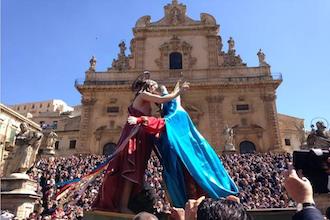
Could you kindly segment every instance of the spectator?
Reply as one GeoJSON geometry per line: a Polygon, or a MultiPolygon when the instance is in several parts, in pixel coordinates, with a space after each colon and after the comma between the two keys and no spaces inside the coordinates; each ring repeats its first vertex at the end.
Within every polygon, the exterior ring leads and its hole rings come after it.
{"type": "Polygon", "coordinates": [[[253,218],[246,212],[246,211],[242,204],[239,203],[231,200],[225,199],[216,200],[208,198],[208,199],[203,200],[198,207],[197,214],[197,220],[215,220],[219,219],[226,220],[249,220],[253,218]]]}
{"type": "Polygon", "coordinates": [[[291,164],[288,170],[284,172],[284,185],[289,195],[298,203],[302,204],[302,210],[298,211],[292,218],[294,220],[322,220],[324,219],[320,211],[315,207],[315,203],[313,197],[313,193],[312,186],[307,178],[304,177],[300,178],[297,174],[295,170],[291,164]]]}
{"type": "Polygon", "coordinates": [[[134,216],[133,220],[158,220],[158,218],[154,215],[150,213],[145,212],[141,212],[139,213],[135,216],[134,216]]]}

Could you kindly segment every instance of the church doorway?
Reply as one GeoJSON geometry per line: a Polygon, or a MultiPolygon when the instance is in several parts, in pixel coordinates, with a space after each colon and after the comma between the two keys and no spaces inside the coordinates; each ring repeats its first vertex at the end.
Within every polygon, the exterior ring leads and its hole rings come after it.
{"type": "Polygon", "coordinates": [[[115,143],[108,143],[104,145],[103,150],[103,155],[107,155],[106,156],[110,155],[115,151],[116,145],[115,143]]]}
{"type": "Polygon", "coordinates": [[[239,148],[240,148],[240,152],[241,154],[248,153],[254,153],[256,152],[256,148],[254,143],[249,141],[244,141],[240,143],[239,148]]]}

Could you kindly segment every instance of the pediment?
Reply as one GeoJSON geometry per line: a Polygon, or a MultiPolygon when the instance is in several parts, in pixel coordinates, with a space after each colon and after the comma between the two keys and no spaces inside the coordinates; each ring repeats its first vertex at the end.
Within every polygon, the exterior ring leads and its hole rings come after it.
{"type": "Polygon", "coordinates": [[[217,25],[216,22],[215,18],[211,15],[206,13],[201,13],[200,16],[200,20],[195,20],[186,15],[186,5],[185,5],[181,3],[179,4],[177,0],[173,0],[171,4],[167,4],[164,8],[164,17],[157,21],[153,22],[151,22],[151,18],[149,15],[143,16],[137,20],[136,24],[135,25],[136,28],[143,28],[153,26],[182,26],[203,25],[217,25]]]}
{"type": "Polygon", "coordinates": [[[151,25],[155,26],[159,26],[174,25],[174,26],[179,25],[185,25],[198,24],[198,22],[190,18],[186,15],[186,6],[182,4],[177,4],[179,3],[175,0],[173,0],[171,4],[166,4],[168,5],[164,6],[165,15],[163,18],[156,22],[151,23],[151,25]]]}

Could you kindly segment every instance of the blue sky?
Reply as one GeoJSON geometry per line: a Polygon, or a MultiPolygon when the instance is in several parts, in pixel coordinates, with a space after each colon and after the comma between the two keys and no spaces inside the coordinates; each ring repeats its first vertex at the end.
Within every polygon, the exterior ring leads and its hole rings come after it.
{"type": "MultiPolygon", "coordinates": [[[[97,59],[97,71],[103,71],[111,65],[112,59],[116,57],[119,50],[118,43],[123,39],[128,45],[132,37],[132,28],[138,18],[144,15],[150,15],[153,22],[163,17],[163,7],[171,0],[128,0],[124,1],[106,0],[1,0],[1,102],[7,104],[21,103],[54,99],[61,99],[72,105],[80,104],[80,95],[74,88],[75,79],[82,78],[89,65],[89,59],[94,54],[97,59]]],[[[263,48],[267,61],[271,66],[274,73],[282,72],[284,80],[277,92],[277,112],[305,119],[305,125],[309,126],[311,120],[316,117],[325,117],[330,123],[330,100],[329,96],[330,70],[330,0],[324,0],[209,0],[198,1],[193,0],[182,0],[181,2],[187,5],[187,14],[194,19],[199,19],[202,12],[212,14],[220,25],[220,31],[224,44],[224,50],[228,50],[226,41],[232,36],[236,44],[236,50],[249,67],[258,65],[258,60],[256,54],[259,48],[263,48]]]]}

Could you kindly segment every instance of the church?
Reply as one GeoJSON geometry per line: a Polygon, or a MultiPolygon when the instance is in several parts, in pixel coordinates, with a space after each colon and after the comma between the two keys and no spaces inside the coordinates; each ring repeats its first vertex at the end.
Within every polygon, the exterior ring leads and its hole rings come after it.
{"type": "Polygon", "coordinates": [[[137,76],[146,70],[151,71],[151,78],[171,89],[177,80],[181,79],[190,82],[190,89],[181,98],[183,107],[187,110],[198,129],[219,154],[224,150],[225,136],[224,128],[232,128],[234,133],[234,145],[237,152],[264,152],[281,150],[282,146],[279,127],[279,122],[276,105],[276,90],[282,82],[282,74],[272,74],[270,66],[265,59],[265,55],[261,49],[254,54],[259,61],[259,66],[249,67],[243,60],[235,49],[235,42],[233,38],[221,39],[220,26],[212,15],[201,12],[199,20],[194,20],[187,15],[187,7],[175,0],[164,7],[164,17],[157,21],[153,21],[151,17],[147,15],[140,17],[133,28],[133,38],[130,43],[120,42],[118,55],[112,62],[111,66],[103,71],[96,71],[96,58],[92,57],[90,61],[90,68],[86,71],[84,80],[75,82],[76,89],[81,93],[82,101],[78,140],[76,150],[81,153],[94,153],[98,154],[111,153],[119,137],[123,125],[127,118],[127,107],[131,103],[133,96],[131,85],[137,76]]]}

